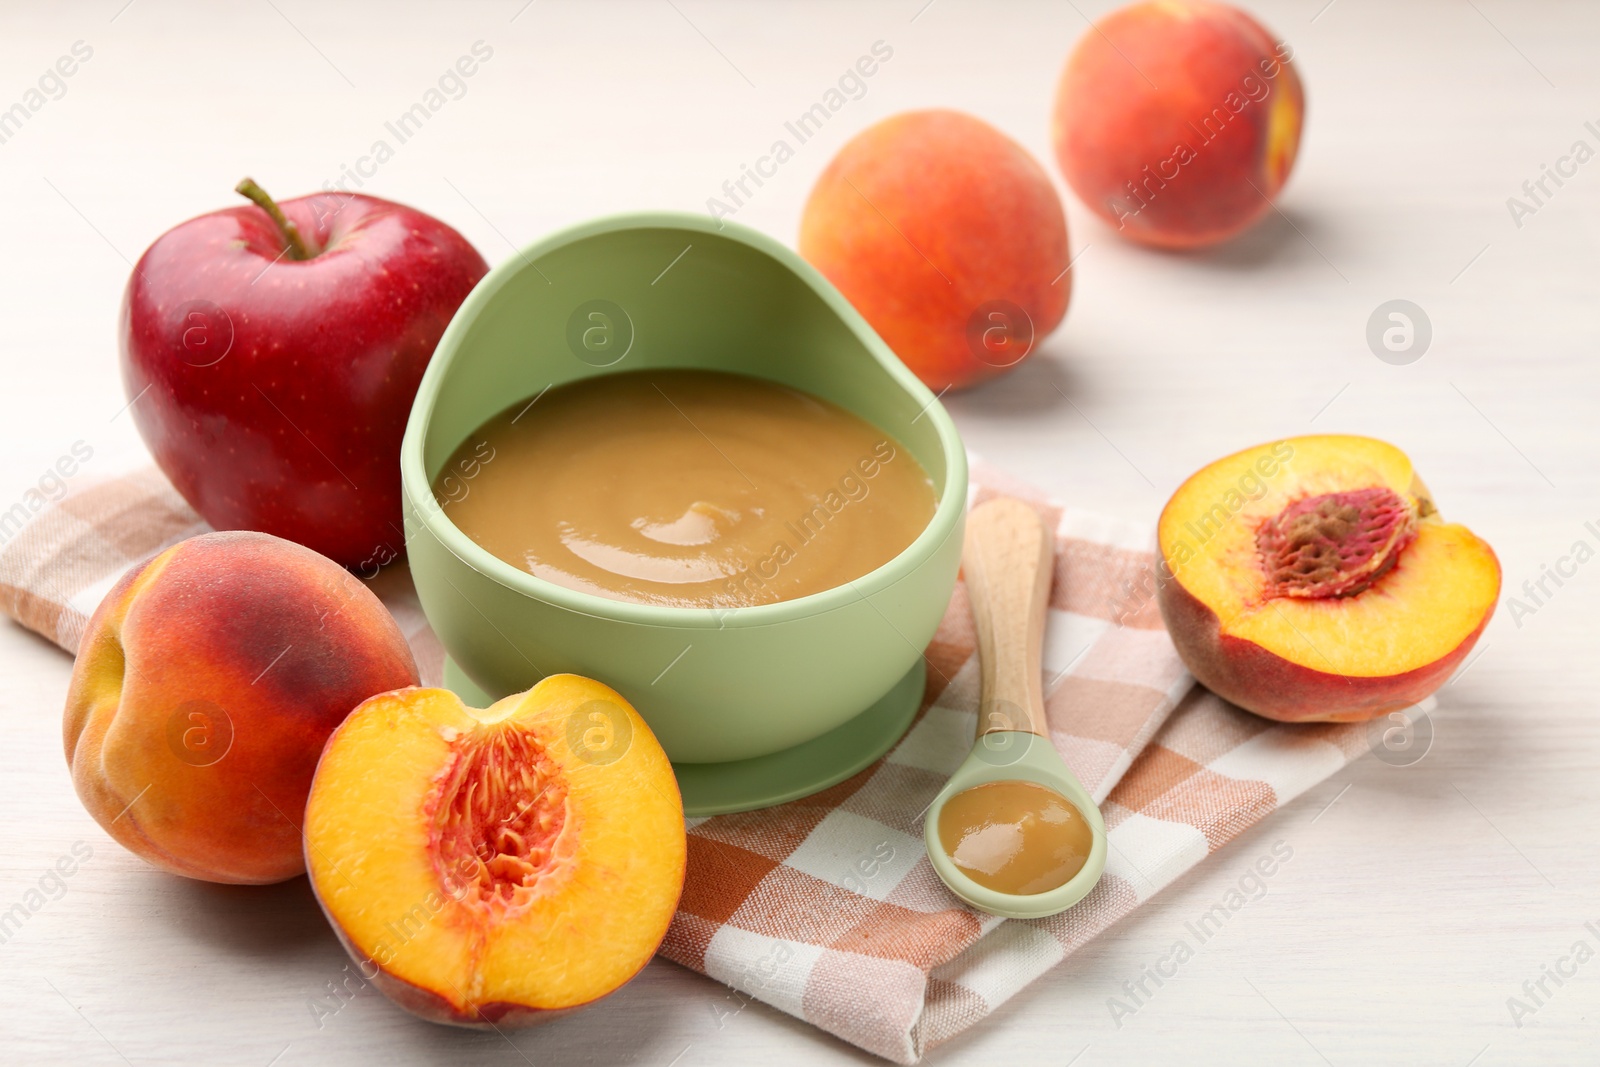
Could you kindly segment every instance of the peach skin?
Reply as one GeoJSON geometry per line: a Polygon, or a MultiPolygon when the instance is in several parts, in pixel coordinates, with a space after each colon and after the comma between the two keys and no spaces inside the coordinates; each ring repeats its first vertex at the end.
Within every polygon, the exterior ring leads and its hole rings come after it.
{"type": "Polygon", "coordinates": [[[88,623],[70,684],[64,719],[64,745],[76,792],[92,816],[113,838],[154,865],[188,877],[223,883],[263,884],[285,880],[304,871],[301,825],[313,771],[328,735],[358,703],[376,693],[418,683],[413,656],[395,621],[374,595],[344,569],[309,549],[264,533],[219,532],[192,537],[132,568],[106,595],[88,623]]]}
{"type": "Polygon", "coordinates": [[[1155,0],[1117,9],[1083,34],[1065,66],[1056,93],[1053,137],[1060,170],[1084,204],[1134,242],[1177,249],[1209,245],[1237,235],[1270,210],[1295,161],[1305,112],[1305,96],[1287,44],[1278,42],[1256,21],[1238,8],[1202,0],[1155,0]]]}
{"type": "Polygon", "coordinates": [[[1071,287],[1066,223],[1060,200],[1045,171],[1021,146],[983,121],[953,110],[900,113],[867,129],[845,145],[820,176],[805,206],[798,250],[840,290],[902,360],[930,389],[963,388],[996,376],[1021,363],[1061,321],[1067,309],[1071,287]]]}

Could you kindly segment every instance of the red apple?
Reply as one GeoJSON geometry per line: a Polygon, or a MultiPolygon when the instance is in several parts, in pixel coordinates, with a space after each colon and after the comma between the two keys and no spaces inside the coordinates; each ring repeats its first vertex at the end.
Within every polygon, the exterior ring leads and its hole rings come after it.
{"type": "Polygon", "coordinates": [[[276,203],[248,178],[237,189],[253,202],[198,217],[167,231],[142,255],[125,292],[119,330],[123,376],[134,419],[157,462],[189,504],[214,528],[259,530],[301,543],[348,567],[371,568],[403,555],[399,450],[412,401],[436,343],[461,302],[488,269],[483,257],[452,227],[406,206],[364,195],[329,192],[276,203]]]}

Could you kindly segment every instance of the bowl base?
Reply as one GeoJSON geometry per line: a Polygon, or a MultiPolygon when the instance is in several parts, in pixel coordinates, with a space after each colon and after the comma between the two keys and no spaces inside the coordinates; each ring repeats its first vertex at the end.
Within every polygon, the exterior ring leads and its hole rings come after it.
{"type": "MultiPolygon", "coordinates": [[[[926,662],[919,658],[910,671],[880,699],[849,721],[816,738],[779,752],[742,760],[717,763],[673,763],[687,818],[697,818],[769,807],[808,796],[843,781],[871,765],[898,742],[912,722],[921,703],[926,677],[926,662]]],[[[486,707],[495,699],[478,687],[447,656],[444,667],[444,684],[471,706],[486,707]]]]}

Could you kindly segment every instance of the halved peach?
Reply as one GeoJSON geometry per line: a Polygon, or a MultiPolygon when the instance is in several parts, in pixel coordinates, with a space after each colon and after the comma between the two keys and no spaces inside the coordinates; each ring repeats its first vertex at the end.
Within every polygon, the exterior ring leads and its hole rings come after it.
{"type": "Polygon", "coordinates": [[[410,688],[375,696],[360,705],[330,738],[316,772],[306,810],[306,860],[312,886],[328,918],[365,976],[402,1007],[426,1019],[467,1027],[528,1025],[586,1005],[624,985],[649,961],[669,927],[683,883],[687,850],[681,800],[670,763],[645,722],[620,695],[597,681],[557,674],[484,710],[468,708],[448,689],[410,688]]]}
{"type": "Polygon", "coordinates": [[[1239,452],[1209,465],[1182,484],[1163,511],[1157,528],[1162,571],[1157,597],[1173,642],[1196,678],[1219,695],[1257,714],[1282,721],[1357,721],[1378,717],[1421,701],[1443,684],[1472,648],[1494,610],[1500,587],[1500,566],[1491,548],[1462,525],[1444,522],[1404,452],[1379,440],[1358,436],[1318,435],[1287,439],[1239,452]]]}

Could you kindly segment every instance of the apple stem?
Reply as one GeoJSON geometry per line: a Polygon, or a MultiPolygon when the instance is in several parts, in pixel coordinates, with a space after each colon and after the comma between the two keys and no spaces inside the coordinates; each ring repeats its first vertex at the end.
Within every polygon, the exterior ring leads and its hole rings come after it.
{"type": "Polygon", "coordinates": [[[239,182],[235,190],[268,213],[279,230],[286,244],[289,256],[292,260],[307,260],[316,255],[316,251],[301,233],[296,224],[287,217],[275,200],[251,178],[247,177],[239,182]]]}

